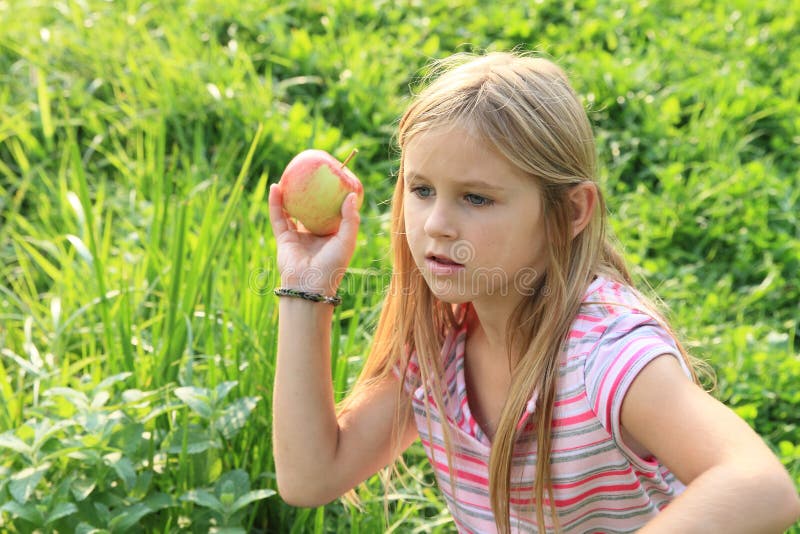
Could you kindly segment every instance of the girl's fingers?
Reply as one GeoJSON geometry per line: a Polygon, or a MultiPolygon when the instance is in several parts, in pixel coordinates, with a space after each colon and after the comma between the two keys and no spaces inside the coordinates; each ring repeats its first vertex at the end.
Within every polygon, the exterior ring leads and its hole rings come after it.
{"type": "Polygon", "coordinates": [[[358,229],[360,221],[360,216],[356,204],[357,198],[355,193],[348,194],[343,203],[341,212],[342,216],[342,220],[337,234],[345,248],[350,251],[354,250],[356,242],[358,229]]]}
{"type": "Polygon", "coordinates": [[[282,192],[277,184],[271,184],[269,190],[268,200],[269,208],[269,215],[274,234],[276,237],[292,229],[291,227],[292,223],[285,215],[283,208],[282,192]]]}
{"type": "Polygon", "coordinates": [[[288,235],[293,235],[292,241],[301,246],[294,252],[304,255],[307,261],[320,262],[322,266],[332,262],[337,264],[348,259],[352,254],[355,248],[360,221],[360,217],[356,206],[357,196],[352,193],[345,198],[341,210],[342,220],[335,236],[319,237],[315,236],[304,229],[301,223],[296,223],[288,216],[283,208],[282,192],[279,185],[275,184],[270,186],[268,199],[269,203],[269,214],[274,236],[277,240],[284,236],[283,242],[288,235]],[[325,253],[320,255],[322,248],[327,249],[325,253]]]}

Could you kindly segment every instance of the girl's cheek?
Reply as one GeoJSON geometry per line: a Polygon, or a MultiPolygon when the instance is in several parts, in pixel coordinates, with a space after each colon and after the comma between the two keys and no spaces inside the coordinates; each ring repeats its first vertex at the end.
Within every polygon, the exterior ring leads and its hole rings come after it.
{"type": "Polygon", "coordinates": [[[413,203],[406,203],[404,206],[404,218],[406,229],[410,234],[420,223],[420,214],[419,209],[414,206],[413,207],[413,203]]]}

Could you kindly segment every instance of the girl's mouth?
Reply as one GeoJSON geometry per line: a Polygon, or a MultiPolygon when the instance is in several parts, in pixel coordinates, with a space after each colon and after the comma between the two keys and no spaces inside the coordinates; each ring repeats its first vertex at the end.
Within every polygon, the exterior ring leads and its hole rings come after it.
{"type": "Polygon", "coordinates": [[[444,256],[430,255],[426,255],[426,267],[433,275],[446,276],[455,274],[464,270],[465,266],[450,259],[444,256]]]}

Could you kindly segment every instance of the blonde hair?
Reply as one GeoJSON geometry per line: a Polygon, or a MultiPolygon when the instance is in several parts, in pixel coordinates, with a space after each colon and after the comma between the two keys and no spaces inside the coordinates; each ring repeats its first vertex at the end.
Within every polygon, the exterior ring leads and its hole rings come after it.
{"type": "MultiPolygon", "coordinates": [[[[466,128],[534,180],[542,193],[549,262],[532,295],[520,303],[507,324],[507,348],[512,368],[511,385],[492,444],[489,463],[489,497],[499,533],[510,533],[510,475],[518,421],[534,391],[539,391],[535,417],[537,455],[534,490],[537,524],[545,531],[545,502],[555,503],[550,475],[551,426],[562,345],[579,310],[584,292],[594,276],[600,275],[633,287],[628,269],[606,231],[605,206],[601,193],[592,220],[573,238],[571,205],[566,195],[573,185],[596,181],[596,151],[591,126],[582,104],[563,70],[547,59],[516,53],[492,53],[481,56],[459,54],[435,65],[433,81],[416,96],[400,120],[398,133],[401,161],[393,197],[391,217],[393,272],[369,356],[354,388],[361,391],[399,368],[405,375],[409,354],[416,351],[422,383],[429,384],[435,405],[442,408],[442,344],[447,332],[459,324],[451,306],[436,299],[427,287],[412,258],[406,239],[403,212],[404,182],[402,152],[414,136],[441,126],[459,125],[466,128]]],[[[443,424],[451,483],[454,489],[451,437],[443,424]]],[[[551,528],[559,529],[555,506],[550,507],[551,528]]],[[[396,428],[400,428],[410,413],[396,414],[396,428]]],[[[651,304],[653,317],[669,328],[651,304]]],[[[691,369],[690,357],[678,346],[691,369]]]]}

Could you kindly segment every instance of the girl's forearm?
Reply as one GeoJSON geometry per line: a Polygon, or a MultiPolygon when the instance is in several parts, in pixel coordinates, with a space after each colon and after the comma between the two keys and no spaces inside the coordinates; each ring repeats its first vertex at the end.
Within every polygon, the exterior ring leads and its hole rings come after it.
{"type": "Polygon", "coordinates": [[[797,495],[791,481],[782,469],[770,466],[762,468],[751,465],[739,466],[716,466],[697,477],[678,498],[671,503],[650,523],[639,532],[646,534],[655,534],[680,532],[685,534],[714,532],[737,533],[781,533],[796,520],[800,511],[797,495]]]}
{"type": "Polygon", "coordinates": [[[311,302],[295,298],[281,298],[279,304],[277,360],[273,393],[273,444],[276,473],[280,492],[284,500],[299,505],[316,500],[314,493],[322,483],[326,472],[335,455],[339,429],[336,417],[332,387],[330,359],[330,332],[333,308],[327,304],[311,302]]]}

